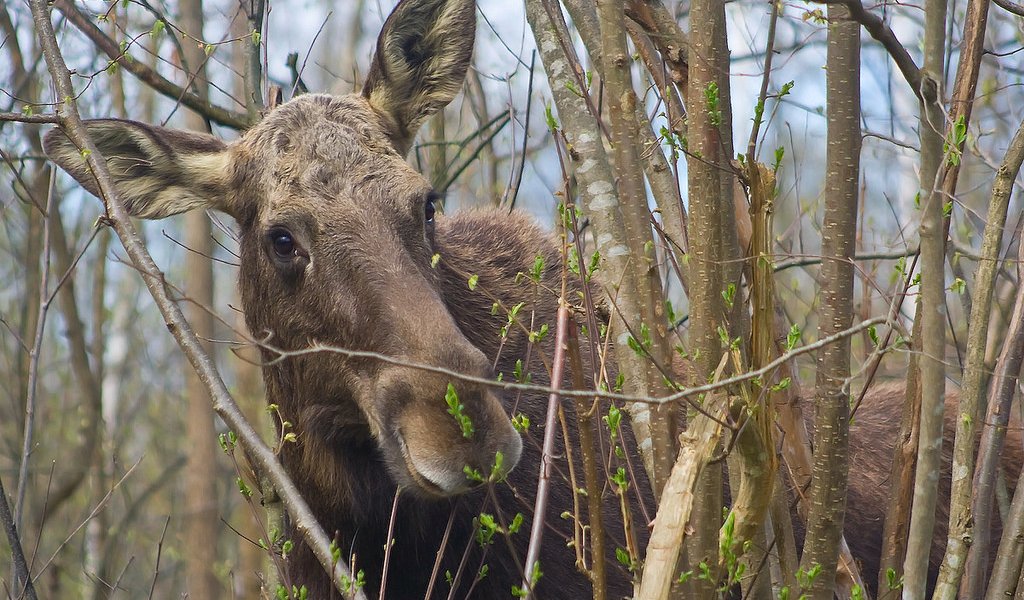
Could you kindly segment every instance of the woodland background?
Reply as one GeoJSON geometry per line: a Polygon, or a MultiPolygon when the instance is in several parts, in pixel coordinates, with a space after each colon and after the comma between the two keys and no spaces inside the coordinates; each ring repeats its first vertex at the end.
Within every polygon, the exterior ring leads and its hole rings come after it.
{"type": "MultiPolygon", "coordinates": [[[[1020,162],[1024,151],[1024,8],[1010,0],[934,0],[906,3],[630,0],[626,2],[480,0],[475,62],[462,95],[422,131],[410,158],[446,196],[446,212],[480,204],[525,209],[555,228],[559,199],[577,199],[600,252],[605,232],[657,266],[645,272],[601,255],[605,281],[620,281],[620,319],[644,336],[613,341],[629,393],[658,397],[669,392],[642,359],[681,346],[711,374],[734,338],[741,340],[736,373],[837,333],[841,339],[817,353],[796,354],[771,378],[783,407],[801,385],[821,423],[814,461],[783,450],[783,470],[798,479],[813,474],[809,542],[799,572],[782,570],[771,588],[751,588],[755,598],[797,588],[815,597],[851,596],[858,574],[834,570],[838,533],[826,531],[843,491],[844,447],[852,397],[881,380],[908,379],[926,403],[940,401],[945,379],[964,386],[960,438],[971,441],[988,421],[984,407],[1014,396],[1022,349],[1020,162]],[[614,182],[622,214],[600,214],[589,207],[602,176],[614,182]],[[769,203],[773,225],[759,222],[759,202],[769,203]],[[603,175],[579,167],[592,158],[603,175]],[[604,51],[624,59],[601,64],[604,51]],[[855,322],[876,321],[850,334],[855,322]]],[[[258,541],[270,538],[259,501],[239,493],[238,478],[252,482],[246,460],[217,446],[227,429],[167,328],[142,279],[105,220],[103,205],[45,162],[41,134],[64,117],[67,101],[51,82],[29,1],[10,0],[0,7],[0,367],[0,472],[39,597],[256,597],[275,594],[273,569],[258,541]]],[[[359,87],[391,0],[127,0],[112,2],[56,0],[50,16],[82,116],[127,118],[235,137],[269,105],[307,90],[346,93],[359,87]]],[[[196,214],[136,225],[235,398],[272,447],[282,424],[266,409],[237,304],[233,224],[216,215],[196,214]]],[[[885,550],[891,574],[863,573],[891,596],[906,565],[927,555],[928,536],[905,534],[885,550]]],[[[707,502],[687,542],[717,549],[721,507],[707,502]]],[[[662,484],[675,457],[673,432],[653,431],[655,467],[662,484]]],[[[989,510],[1010,514],[1024,499],[997,476],[989,510]]],[[[0,592],[19,599],[9,544],[0,544],[0,592]]],[[[911,516],[914,471],[904,471],[893,515],[911,516]]],[[[962,508],[981,501],[969,475],[954,492],[962,508]]],[[[948,573],[938,595],[955,597],[962,573],[948,573]]],[[[961,441],[957,461],[973,474],[974,451],[961,441]]],[[[908,595],[921,598],[923,582],[913,574],[904,581],[908,595]]],[[[1020,559],[996,574],[1016,586],[1020,559]]],[[[916,533],[930,519],[927,504],[912,515],[916,533]]],[[[916,425],[923,411],[908,401],[905,422],[916,425]]],[[[968,586],[987,583],[968,562],[968,586]]],[[[715,595],[714,585],[697,583],[689,591],[715,595]]],[[[920,436],[935,436],[925,410],[920,436]]],[[[935,469],[925,451],[922,473],[935,469]]]]}

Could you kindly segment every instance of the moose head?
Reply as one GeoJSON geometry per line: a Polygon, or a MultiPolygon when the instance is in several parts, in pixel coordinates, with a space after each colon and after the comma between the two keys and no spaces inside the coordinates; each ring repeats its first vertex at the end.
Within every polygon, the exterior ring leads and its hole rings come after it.
{"type": "MultiPolygon", "coordinates": [[[[275,109],[239,139],[228,144],[206,134],[172,130],[124,120],[88,120],[87,130],[105,160],[122,200],[135,218],[160,219],[190,210],[211,209],[231,215],[238,224],[240,252],[239,282],[247,324],[252,334],[262,340],[268,396],[295,425],[300,438],[291,468],[305,468],[321,489],[332,489],[344,475],[322,466],[324,451],[337,453],[340,443],[374,447],[396,485],[431,496],[451,496],[471,487],[465,467],[487,472],[500,451],[506,471],[516,464],[523,447],[497,396],[484,386],[408,365],[425,364],[476,377],[488,377],[492,366],[459,327],[442,298],[435,260],[435,190],[403,160],[421,123],[452,100],[462,85],[471,57],[475,27],[475,3],[471,0],[408,0],[400,3],[385,23],[363,92],[344,96],[303,95],[275,109]],[[390,362],[329,351],[333,347],[381,354],[398,360],[390,362]]],[[[100,193],[80,151],[60,130],[46,135],[45,152],[92,193],[100,193]]]]}

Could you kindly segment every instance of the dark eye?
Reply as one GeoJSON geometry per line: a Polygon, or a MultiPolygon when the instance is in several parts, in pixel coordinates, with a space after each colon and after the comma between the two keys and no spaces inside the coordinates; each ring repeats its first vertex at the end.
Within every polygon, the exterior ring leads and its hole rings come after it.
{"type": "Polygon", "coordinates": [[[283,230],[279,230],[271,233],[271,239],[274,251],[277,256],[284,258],[288,258],[295,255],[295,243],[290,233],[283,230]]]}
{"type": "Polygon", "coordinates": [[[441,197],[435,192],[430,192],[426,198],[424,206],[424,217],[426,223],[431,223],[434,221],[435,213],[435,202],[441,197]]]}

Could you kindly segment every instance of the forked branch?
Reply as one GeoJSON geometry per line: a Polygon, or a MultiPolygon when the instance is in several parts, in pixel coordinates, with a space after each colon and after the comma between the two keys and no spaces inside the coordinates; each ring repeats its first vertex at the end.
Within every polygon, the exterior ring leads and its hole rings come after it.
{"type": "Polygon", "coordinates": [[[141,61],[130,59],[117,42],[109,37],[69,0],[56,0],[53,5],[100,50],[120,66],[159,93],[174,101],[182,104],[218,124],[239,130],[243,130],[254,124],[246,113],[235,112],[216,105],[181,87],[164,77],[141,61]]]}

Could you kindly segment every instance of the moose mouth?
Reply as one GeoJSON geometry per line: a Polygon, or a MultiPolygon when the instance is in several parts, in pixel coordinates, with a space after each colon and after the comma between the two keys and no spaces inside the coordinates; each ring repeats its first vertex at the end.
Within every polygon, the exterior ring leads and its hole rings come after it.
{"type": "MultiPolygon", "coordinates": [[[[447,488],[431,479],[418,468],[401,431],[397,431],[396,437],[405,468],[405,473],[414,485],[415,490],[430,496],[441,498],[447,498],[468,490],[468,480],[462,485],[457,484],[447,488]]],[[[411,487],[403,485],[399,481],[400,487],[411,487]]]]}

